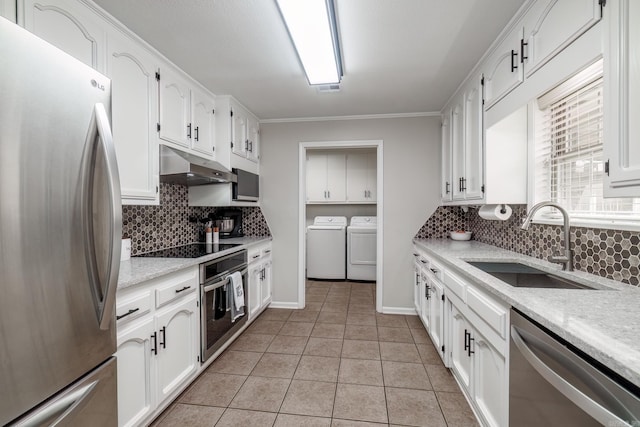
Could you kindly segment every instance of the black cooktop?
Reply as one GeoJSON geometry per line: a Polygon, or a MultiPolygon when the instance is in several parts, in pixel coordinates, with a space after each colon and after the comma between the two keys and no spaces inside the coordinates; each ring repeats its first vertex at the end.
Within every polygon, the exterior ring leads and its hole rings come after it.
{"type": "Polygon", "coordinates": [[[160,250],[143,254],[135,255],[137,257],[148,257],[171,258],[196,258],[210,254],[216,253],[242,245],[240,244],[224,243],[216,244],[194,243],[181,246],[160,250]]]}

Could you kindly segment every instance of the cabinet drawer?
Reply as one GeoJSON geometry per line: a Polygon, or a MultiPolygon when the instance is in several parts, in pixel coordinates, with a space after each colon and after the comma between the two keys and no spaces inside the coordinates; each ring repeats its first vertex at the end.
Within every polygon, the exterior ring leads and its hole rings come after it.
{"type": "Polygon", "coordinates": [[[196,290],[198,286],[197,279],[196,281],[194,276],[193,278],[189,278],[178,281],[174,281],[164,286],[159,287],[155,290],[156,296],[156,307],[158,308],[172,301],[190,294],[196,290]]]}
{"type": "Polygon", "coordinates": [[[272,251],[272,249],[270,245],[267,247],[263,248],[262,252],[262,257],[266,257],[270,255],[272,251]]]}
{"type": "Polygon", "coordinates": [[[149,290],[131,296],[130,298],[126,298],[121,301],[118,301],[116,308],[116,314],[117,324],[120,325],[132,320],[143,316],[151,312],[153,304],[151,291],[149,290]]]}
{"type": "Polygon", "coordinates": [[[481,317],[487,324],[497,332],[502,338],[506,338],[506,324],[507,314],[506,310],[501,307],[479,292],[472,288],[467,289],[467,303],[468,307],[481,317]]]}
{"type": "Polygon", "coordinates": [[[448,271],[444,271],[444,282],[449,290],[456,295],[463,301],[465,301],[465,293],[466,283],[456,276],[448,271]]]}

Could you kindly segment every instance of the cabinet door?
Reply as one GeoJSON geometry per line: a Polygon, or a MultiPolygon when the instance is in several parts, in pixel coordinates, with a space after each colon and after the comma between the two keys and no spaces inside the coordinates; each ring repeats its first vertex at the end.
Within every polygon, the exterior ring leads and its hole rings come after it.
{"type": "Polygon", "coordinates": [[[422,292],[421,283],[421,269],[418,264],[414,263],[413,279],[414,291],[414,305],[417,315],[419,316],[421,315],[420,310],[420,305],[422,292]]]}
{"type": "Polygon", "coordinates": [[[504,357],[478,332],[474,330],[471,345],[473,353],[473,398],[487,426],[503,426],[508,424],[507,416],[508,398],[508,386],[506,376],[506,362],[504,357]]]}
{"type": "Polygon", "coordinates": [[[261,292],[262,288],[261,286],[262,264],[255,266],[249,270],[249,296],[248,300],[249,308],[249,319],[252,320],[259,312],[261,308],[262,299],[261,292]]]}
{"type": "Polygon", "coordinates": [[[471,329],[467,321],[454,304],[450,303],[450,308],[451,342],[451,368],[461,384],[468,390],[470,390],[471,372],[471,358],[468,353],[467,346],[468,346],[471,329]]]}
{"type": "Polygon", "coordinates": [[[604,175],[605,182],[604,191],[605,197],[640,197],[640,134],[640,123],[637,119],[640,115],[640,2],[631,0],[608,1],[605,19],[607,23],[604,61],[605,71],[604,152],[604,159],[609,161],[609,173],[604,175]]]}
{"type": "Polygon", "coordinates": [[[441,198],[443,202],[448,202],[452,200],[452,150],[451,127],[451,110],[447,110],[442,117],[441,142],[441,198]]]}
{"type": "Polygon", "coordinates": [[[247,121],[247,135],[249,142],[247,154],[247,159],[252,160],[250,161],[258,162],[259,156],[259,124],[257,120],[251,117],[247,121]]]}
{"type": "Polygon", "coordinates": [[[118,334],[118,345],[116,355],[117,359],[118,423],[120,427],[137,425],[156,407],[152,392],[155,386],[152,382],[152,358],[151,335],[155,332],[153,316],[149,316],[147,320],[118,334]]]}
{"type": "Polygon", "coordinates": [[[215,145],[215,119],[214,115],[215,109],[215,100],[205,93],[195,89],[191,91],[192,101],[193,126],[192,141],[192,149],[202,153],[210,157],[214,155],[215,145]]]}
{"type": "Polygon", "coordinates": [[[97,17],[79,2],[66,0],[62,1],[54,1],[24,0],[22,8],[18,8],[18,22],[31,32],[98,71],[104,72],[105,32],[97,17]]]}
{"type": "Polygon", "coordinates": [[[180,75],[169,68],[160,69],[159,91],[160,95],[160,139],[189,148],[191,143],[192,133],[190,118],[191,111],[190,88],[186,81],[180,75]]]}
{"type": "Polygon", "coordinates": [[[368,155],[363,153],[348,153],[346,156],[346,200],[349,202],[366,202],[369,200],[368,195],[369,188],[368,187],[368,155]]]}
{"type": "Polygon", "coordinates": [[[155,72],[157,68],[151,55],[133,41],[115,30],[111,31],[108,40],[107,74],[112,80],[112,116],[113,138],[117,156],[121,187],[122,198],[128,202],[139,201],[158,201],[159,161],[156,125],[157,121],[157,95],[155,72]]]}
{"type": "Polygon", "coordinates": [[[243,157],[246,157],[249,145],[249,142],[247,132],[247,117],[240,108],[233,109],[232,124],[232,144],[233,142],[232,152],[243,157]]]}
{"type": "Polygon", "coordinates": [[[485,109],[489,108],[523,82],[524,75],[523,71],[523,67],[520,61],[520,53],[521,41],[523,37],[523,32],[522,28],[517,28],[509,34],[506,38],[486,60],[484,67],[485,89],[485,109]]]}
{"type": "Polygon", "coordinates": [[[462,184],[466,200],[483,199],[483,194],[482,190],[483,182],[483,145],[484,137],[483,126],[482,87],[480,78],[471,81],[470,86],[465,92],[464,97],[465,101],[464,112],[465,124],[464,128],[465,132],[465,141],[464,158],[465,170],[462,184]]]}
{"type": "Polygon", "coordinates": [[[367,154],[367,188],[368,194],[367,201],[370,203],[377,203],[377,152],[374,152],[367,154]]]}
{"type": "Polygon", "coordinates": [[[263,264],[263,269],[261,285],[261,307],[264,307],[271,302],[272,296],[272,263],[271,258],[263,264]]]}
{"type": "Polygon", "coordinates": [[[313,153],[307,153],[306,172],[306,194],[307,202],[325,202],[327,197],[327,157],[325,154],[313,153]]]}
{"type": "Polygon", "coordinates": [[[452,188],[452,200],[463,200],[465,195],[462,189],[462,181],[465,172],[464,161],[465,157],[464,150],[464,116],[462,100],[461,99],[453,106],[451,115],[452,137],[452,175],[453,179],[452,188]]]}
{"type": "Polygon", "coordinates": [[[430,319],[428,332],[441,358],[444,358],[442,347],[444,344],[443,340],[444,328],[444,286],[436,280],[431,280],[431,291],[430,289],[431,296],[429,300],[430,304],[430,319]]]}
{"type": "Polygon", "coordinates": [[[327,154],[327,189],[328,195],[327,200],[331,202],[344,202],[346,199],[346,187],[345,183],[346,179],[346,163],[344,154],[336,153],[327,154]]]}
{"type": "Polygon", "coordinates": [[[535,2],[524,18],[524,35],[527,45],[522,46],[520,59],[522,63],[522,53],[524,53],[524,59],[526,77],[530,76],[546,63],[600,20],[601,16],[601,8],[598,0],[540,0],[535,2]]]}
{"type": "Polygon", "coordinates": [[[431,294],[432,282],[423,269],[421,272],[421,285],[420,308],[420,315],[421,319],[427,330],[431,327],[430,320],[430,314],[431,308],[430,304],[431,294]]]}
{"type": "Polygon", "coordinates": [[[158,351],[157,361],[158,401],[164,401],[173,391],[187,380],[197,370],[199,349],[199,312],[196,295],[169,307],[156,317],[156,329],[158,333],[157,343],[158,351]]]}

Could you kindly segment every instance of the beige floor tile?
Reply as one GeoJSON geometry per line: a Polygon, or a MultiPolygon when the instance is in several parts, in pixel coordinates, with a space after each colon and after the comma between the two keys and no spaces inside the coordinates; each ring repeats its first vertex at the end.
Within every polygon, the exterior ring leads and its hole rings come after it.
{"type": "Polygon", "coordinates": [[[262,355],[261,353],[252,352],[236,351],[225,351],[207,370],[207,372],[212,372],[243,375],[248,375],[253,369],[258,362],[262,355]]]}
{"type": "Polygon", "coordinates": [[[330,417],[332,413],[336,387],[335,383],[293,380],[288,390],[280,411],[283,413],[324,417],[330,417]]]}
{"type": "Polygon", "coordinates": [[[344,333],[345,325],[336,324],[316,323],[311,333],[312,337],[324,338],[328,338],[343,339],[344,333]]]}
{"type": "Polygon", "coordinates": [[[233,398],[247,378],[246,376],[214,373],[208,371],[201,374],[197,379],[179,399],[181,403],[200,405],[227,407],[233,398]]]}
{"type": "Polygon", "coordinates": [[[417,315],[408,315],[404,317],[409,327],[413,329],[424,329],[424,327],[420,319],[417,315]]]}
{"type": "Polygon", "coordinates": [[[314,302],[307,300],[305,302],[305,308],[301,310],[304,311],[314,311],[319,312],[321,309],[324,301],[314,302]]]}
{"type": "Polygon", "coordinates": [[[318,417],[284,414],[280,413],[282,414],[278,414],[274,427],[330,427],[331,423],[331,418],[322,418],[318,417]]]}
{"type": "Polygon", "coordinates": [[[350,298],[348,292],[347,293],[339,294],[335,294],[329,293],[325,301],[325,305],[327,304],[331,304],[348,305],[349,303],[350,298]]]}
{"type": "Polygon", "coordinates": [[[304,355],[324,356],[331,357],[340,357],[343,343],[342,339],[334,339],[310,337],[304,351],[304,355]]]}
{"type": "Polygon", "coordinates": [[[333,414],[334,418],[375,422],[384,423],[388,422],[387,415],[387,408],[385,395],[383,387],[368,386],[364,385],[342,384],[338,383],[333,414]]]}
{"type": "Polygon", "coordinates": [[[405,315],[398,315],[377,313],[376,316],[377,326],[382,327],[407,328],[409,327],[405,319],[405,315]]]}
{"type": "Polygon", "coordinates": [[[262,427],[271,427],[276,419],[276,413],[272,413],[228,408],[224,413],[216,425],[216,427],[237,427],[241,426],[262,427]]]}
{"type": "Polygon", "coordinates": [[[324,303],[325,299],[326,299],[326,295],[310,294],[307,292],[305,295],[305,300],[307,303],[312,302],[320,303],[324,303]]]}
{"type": "Polygon", "coordinates": [[[213,426],[220,418],[225,410],[224,408],[205,406],[182,404],[177,404],[171,410],[157,425],[157,427],[171,427],[175,426],[194,427],[208,427],[213,426]]]}
{"type": "Polygon", "coordinates": [[[442,365],[430,365],[428,363],[425,367],[434,391],[458,392],[461,390],[450,371],[442,365]]]}
{"type": "Polygon", "coordinates": [[[380,351],[382,360],[402,362],[421,363],[421,359],[415,344],[407,343],[380,342],[380,351]]]}
{"type": "Polygon", "coordinates": [[[275,335],[244,333],[236,339],[230,348],[233,350],[241,351],[264,352],[268,347],[275,335]]]}
{"type": "Polygon", "coordinates": [[[357,325],[347,324],[345,329],[345,333],[344,338],[354,340],[361,340],[378,341],[377,328],[376,326],[357,325]]]}
{"type": "Polygon", "coordinates": [[[289,316],[288,322],[311,322],[311,323],[315,322],[318,316],[319,311],[305,310],[294,310],[290,317],[289,316]]]}
{"type": "Polygon", "coordinates": [[[348,308],[349,313],[373,314],[375,314],[375,305],[373,302],[369,304],[356,304],[350,303],[349,307],[348,308]]]}
{"type": "Polygon", "coordinates": [[[349,359],[341,358],[340,369],[338,377],[338,382],[342,383],[366,385],[380,386],[384,385],[383,381],[381,361],[371,360],[349,359]]]}
{"type": "Polygon", "coordinates": [[[265,353],[251,373],[252,376],[270,377],[277,378],[286,378],[291,379],[296,369],[296,367],[300,359],[300,355],[268,353],[265,353]]]}
{"type": "Polygon", "coordinates": [[[324,311],[319,314],[316,321],[320,323],[346,324],[347,312],[332,312],[324,311]]]}
{"type": "Polygon", "coordinates": [[[384,386],[391,387],[427,390],[432,390],[432,388],[425,369],[422,363],[406,363],[402,362],[382,361],[384,384],[384,386]]]}
{"type": "Polygon", "coordinates": [[[353,294],[350,298],[350,303],[355,305],[360,304],[373,304],[374,300],[372,296],[366,295],[368,296],[353,296],[353,294]]]}
{"type": "Polygon", "coordinates": [[[280,309],[268,308],[259,316],[258,320],[281,321],[286,321],[294,310],[286,309],[280,309]]]}
{"type": "Polygon", "coordinates": [[[467,401],[461,392],[436,392],[436,396],[445,419],[449,427],[475,427],[479,425],[467,401]]]}
{"type": "Polygon", "coordinates": [[[268,334],[273,335],[277,334],[284,325],[285,321],[275,320],[266,320],[259,317],[248,329],[248,333],[263,334],[268,334]]]}
{"type": "Polygon", "coordinates": [[[321,311],[330,312],[337,312],[342,313],[342,312],[346,313],[348,310],[348,303],[343,303],[325,302],[322,307],[321,311]]]}
{"type": "Polygon", "coordinates": [[[359,325],[364,326],[376,326],[376,319],[374,313],[359,313],[349,312],[347,318],[347,324],[359,325]]]}
{"type": "Polygon", "coordinates": [[[317,356],[302,356],[302,357],[295,371],[294,379],[299,380],[323,381],[330,382],[336,382],[337,380],[340,363],[340,358],[317,356]]]}
{"type": "Polygon", "coordinates": [[[430,391],[392,388],[385,387],[388,408],[389,422],[392,424],[409,425],[414,426],[443,427],[447,427],[434,392],[430,391]]]}
{"type": "Polygon", "coordinates": [[[410,329],[410,332],[412,336],[415,343],[418,344],[424,344],[431,343],[431,341],[426,330],[422,329],[410,329]]]}
{"type": "Polygon", "coordinates": [[[323,289],[315,287],[311,287],[313,288],[308,288],[306,291],[306,295],[311,296],[322,296],[326,298],[327,294],[328,296],[329,289],[323,289]]]}
{"type": "Polygon", "coordinates": [[[291,336],[278,335],[274,339],[268,348],[266,352],[271,353],[296,354],[302,354],[306,344],[308,337],[303,337],[291,336]]]}
{"type": "Polygon", "coordinates": [[[442,365],[442,360],[439,355],[437,351],[431,342],[423,344],[416,344],[419,353],[423,363],[426,364],[442,365]]]}
{"type": "Polygon", "coordinates": [[[255,377],[249,376],[234,398],[229,406],[233,408],[272,412],[278,412],[290,383],[289,379],[255,377]]]}
{"type": "Polygon", "coordinates": [[[413,343],[413,338],[408,328],[390,327],[382,327],[378,326],[378,336],[380,341],[393,342],[398,342],[413,343]]]}
{"type": "Polygon", "coordinates": [[[286,322],[278,334],[279,335],[308,337],[311,333],[314,326],[314,322],[292,322],[288,321],[290,322],[286,322]]]}
{"type": "Polygon", "coordinates": [[[345,420],[337,419],[333,418],[331,426],[334,427],[375,427],[386,426],[389,424],[375,423],[361,421],[345,420]]]}
{"type": "Polygon", "coordinates": [[[343,343],[342,354],[342,358],[359,359],[365,359],[380,360],[380,350],[378,341],[350,340],[345,339],[343,343]]]}

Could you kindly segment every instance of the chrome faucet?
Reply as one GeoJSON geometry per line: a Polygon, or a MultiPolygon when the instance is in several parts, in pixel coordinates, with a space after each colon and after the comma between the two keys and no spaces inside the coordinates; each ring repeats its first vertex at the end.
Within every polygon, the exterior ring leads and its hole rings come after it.
{"type": "Polygon", "coordinates": [[[564,222],[563,229],[564,227],[564,247],[565,245],[564,255],[554,251],[554,254],[548,257],[548,261],[555,263],[563,264],[563,269],[567,271],[573,271],[573,253],[571,247],[570,229],[569,220],[569,215],[565,209],[557,204],[549,201],[545,202],[541,202],[533,206],[524,221],[521,227],[524,230],[528,230],[534,215],[541,207],[554,207],[562,213],[564,222]]]}

